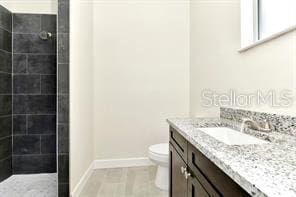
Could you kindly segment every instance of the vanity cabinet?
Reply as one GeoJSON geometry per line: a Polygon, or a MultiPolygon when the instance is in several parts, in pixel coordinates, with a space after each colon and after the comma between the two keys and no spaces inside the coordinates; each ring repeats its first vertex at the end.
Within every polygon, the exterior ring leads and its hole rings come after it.
{"type": "Polygon", "coordinates": [[[197,178],[191,176],[190,178],[189,176],[188,183],[188,195],[186,196],[191,197],[209,197],[210,195],[208,193],[200,183],[197,178]]]}
{"type": "Polygon", "coordinates": [[[187,197],[187,181],[184,176],[184,173],[180,170],[184,169],[185,171],[186,164],[178,153],[172,145],[170,145],[170,161],[171,165],[170,170],[170,177],[171,193],[170,197],[187,197]]]}
{"type": "Polygon", "coordinates": [[[170,127],[170,169],[170,182],[169,197],[218,197],[222,196],[231,197],[246,197],[250,195],[244,190],[227,175],[213,163],[197,149],[192,145],[181,135],[177,132],[174,128],[170,127]]]}

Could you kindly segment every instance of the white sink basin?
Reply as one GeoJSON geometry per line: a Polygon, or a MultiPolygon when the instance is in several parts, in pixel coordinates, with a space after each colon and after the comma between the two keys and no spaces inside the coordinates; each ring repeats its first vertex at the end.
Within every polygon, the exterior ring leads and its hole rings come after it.
{"type": "Polygon", "coordinates": [[[235,130],[230,128],[224,127],[214,127],[212,128],[199,128],[201,131],[226,144],[231,145],[238,145],[257,144],[264,144],[269,142],[257,138],[252,136],[235,130]]]}

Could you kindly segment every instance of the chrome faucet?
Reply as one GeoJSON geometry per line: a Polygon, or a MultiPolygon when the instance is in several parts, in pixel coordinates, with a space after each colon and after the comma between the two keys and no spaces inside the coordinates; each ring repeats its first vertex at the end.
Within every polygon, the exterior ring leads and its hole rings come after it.
{"type": "Polygon", "coordinates": [[[243,132],[244,128],[247,123],[251,123],[249,124],[249,128],[255,130],[265,132],[271,132],[271,125],[269,121],[265,120],[261,122],[256,122],[255,120],[248,118],[244,118],[241,124],[241,128],[240,131],[243,132]]]}

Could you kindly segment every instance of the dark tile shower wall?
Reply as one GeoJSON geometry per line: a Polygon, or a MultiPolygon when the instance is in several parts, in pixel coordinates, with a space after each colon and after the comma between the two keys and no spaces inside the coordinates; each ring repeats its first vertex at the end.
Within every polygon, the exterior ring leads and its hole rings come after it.
{"type": "Polygon", "coordinates": [[[49,173],[56,172],[56,88],[56,15],[24,14],[13,14],[13,157],[13,174],[36,173],[49,173]],[[43,41],[39,36],[40,31],[52,32],[53,37],[43,41]]]}
{"type": "Polygon", "coordinates": [[[58,0],[58,189],[59,197],[69,197],[69,0],[58,0]]]}
{"type": "Polygon", "coordinates": [[[0,182],[5,179],[9,177],[12,173],[12,126],[12,65],[12,51],[11,47],[12,43],[12,14],[8,10],[1,6],[0,7],[0,182]]]}

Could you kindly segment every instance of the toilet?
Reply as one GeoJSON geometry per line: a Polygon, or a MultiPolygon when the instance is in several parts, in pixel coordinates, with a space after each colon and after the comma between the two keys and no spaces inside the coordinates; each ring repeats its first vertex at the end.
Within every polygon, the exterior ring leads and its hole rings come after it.
{"type": "Polygon", "coordinates": [[[149,147],[149,151],[148,155],[151,161],[155,163],[157,166],[157,171],[155,181],[155,185],[160,189],[164,190],[168,190],[169,176],[169,171],[168,167],[169,163],[169,147],[168,143],[163,143],[159,144],[152,145],[149,147]]]}

